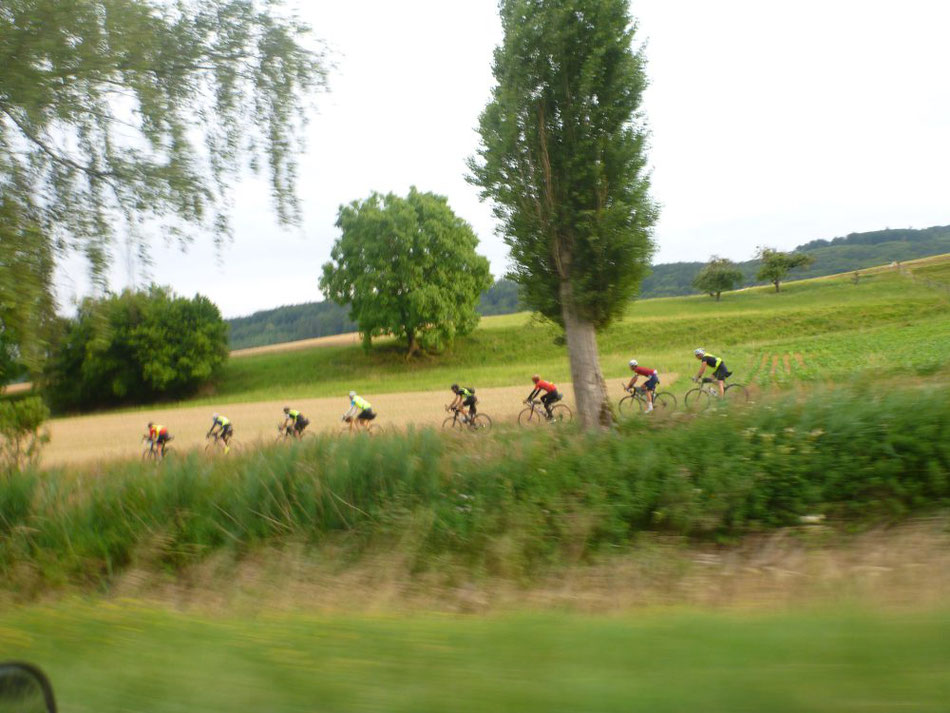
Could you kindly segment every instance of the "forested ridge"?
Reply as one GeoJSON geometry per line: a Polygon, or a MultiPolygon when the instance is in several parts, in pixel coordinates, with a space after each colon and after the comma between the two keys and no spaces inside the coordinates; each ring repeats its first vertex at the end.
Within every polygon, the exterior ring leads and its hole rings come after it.
{"type": "MultiPolygon", "coordinates": [[[[803,279],[867,268],[900,260],[908,260],[950,252],[950,225],[918,229],[891,229],[851,234],[829,240],[814,240],[796,247],[794,252],[806,252],[814,257],[814,262],[810,267],[793,272],[792,279],[803,279]]],[[[236,349],[299,340],[356,331],[356,325],[349,317],[349,309],[328,301],[278,307],[274,309],[257,312],[249,316],[230,319],[230,347],[236,349]]],[[[656,264],[641,285],[640,298],[686,295],[696,293],[691,283],[705,263],[699,261],[656,264]]],[[[479,313],[484,316],[513,313],[524,309],[519,299],[517,284],[502,278],[482,295],[478,308],[479,313]]],[[[760,265],[757,259],[736,263],[743,274],[742,286],[761,284],[755,277],[760,265]]]]}
{"type": "MultiPolygon", "coordinates": [[[[230,319],[230,345],[232,349],[238,349],[333,335],[357,331],[357,325],[349,316],[349,307],[340,306],[330,300],[278,307],[274,309],[256,312],[250,316],[230,319]]],[[[523,309],[519,301],[517,284],[502,278],[482,295],[477,310],[482,315],[509,314],[523,309]]]]}
{"type": "MultiPolygon", "coordinates": [[[[797,270],[791,275],[791,279],[804,279],[862,269],[874,266],[950,252],[950,225],[918,229],[888,229],[863,233],[854,233],[829,240],[814,240],[797,247],[791,252],[807,252],[815,260],[809,267],[797,270]]],[[[641,285],[640,298],[675,296],[693,294],[697,292],[692,283],[705,261],[670,263],[655,265],[641,285]]],[[[765,283],[755,278],[761,264],[757,259],[735,263],[743,274],[742,287],[765,283]]]]}

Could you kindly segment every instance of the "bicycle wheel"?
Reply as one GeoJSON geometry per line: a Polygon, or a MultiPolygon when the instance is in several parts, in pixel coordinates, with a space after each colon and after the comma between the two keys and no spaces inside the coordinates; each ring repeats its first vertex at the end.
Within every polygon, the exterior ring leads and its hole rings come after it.
{"type": "Polygon", "coordinates": [[[748,391],[744,385],[740,384],[731,384],[725,387],[724,395],[727,403],[744,404],[749,401],[749,396],[748,391]]]}
{"type": "Polygon", "coordinates": [[[153,461],[158,460],[159,456],[159,452],[153,448],[143,449],[143,453],[142,455],[143,461],[153,461]]]}
{"type": "Polygon", "coordinates": [[[518,416],[518,423],[522,426],[537,426],[544,422],[544,418],[541,409],[535,409],[529,406],[521,411],[518,416]]]}
{"type": "Polygon", "coordinates": [[[653,402],[655,412],[663,414],[667,414],[673,412],[676,407],[676,401],[675,396],[667,392],[663,392],[659,393],[654,393],[653,402]]]}
{"type": "Polygon", "coordinates": [[[686,393],[684,400],[686,410],[690,412],[697,413],[705,410],[709,407],[710,397],[706,391],[700,388],[694,388],[686,393]]]}
{"type": "Polygon", "coordinates": [[[492,421],[490,417],[484,414],[477,414],[474,418],[470,428],[477,432],[486,432],[491,430],[492,426],[492,421]]]}
{"type": "Polygon", "coordinates": [[[214,453],[218,451],[219,445],[219,440],[209,440],[204,449],[204,452],[209,455],[214,453]]]}
{"type": "Polygon", "coordinates": [[[644,407],[642,401],[634,395],[628,395],[623,397],[619,403],[619,411],[622,416],[629,416],[641,412],[644,407]]]}
{"type": "Polygon", "coordinates": [[[559,403],[552,406],[552,421],[556,423],[570,423],[573,419],[573,412],[567,405],[559,403]]]}
{"type": "Polygon", "coordinates": [[[365,429],[366,435],[371,436],[377,436],[381,434],[382,430],[379,425],[374,423],[370,423],[365,429]]]}
{"type": "Polygon", "coordinates": [[[441,427],[445,430],[461,430],[462,426],[463,425],[459,419],[453,416],[448,416],[443,422],[441,427]]]}

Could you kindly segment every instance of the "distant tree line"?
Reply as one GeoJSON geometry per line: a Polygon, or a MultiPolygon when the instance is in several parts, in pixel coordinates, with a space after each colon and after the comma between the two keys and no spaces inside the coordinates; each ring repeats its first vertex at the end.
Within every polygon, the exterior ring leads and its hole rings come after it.
{"type": "MultiPolygon", "coordinates": [[[[896,261],[904,261],[950,252],[950,226],[938,226],[921,230],[907,229],[886,230],[851,234],[831,240],[816,240],[796,247],[791,253],[806,253],[813,258],[813,263],[795,270],[794,279],[806,279],[871,267],[896,261]]],[[[695,287],[694,282],[707,263],[703,262],[678,262],[655,265],[642,284],[640,298],[686,295],[708,291],[695,287]]],[[[768,280],[757,278],[762,266],[760,259],[734,263],[743,275],[736,287],[767,284],[768,280]]]]}
{"type": "MultiPolygon", "coordinates": [[[[230,348],[239,349],[327,336],[357,331],[358,325],[349,318],[349,307],[338,305],[331,301],[322,301],[280,307],[255,313],[249,316],[230,319],[230,348]]],[[[482,316],[513,313],[525,309],[520,300],[518,286],[510,280],[501,279],[481,295],[477,310],[482,316]]]]}

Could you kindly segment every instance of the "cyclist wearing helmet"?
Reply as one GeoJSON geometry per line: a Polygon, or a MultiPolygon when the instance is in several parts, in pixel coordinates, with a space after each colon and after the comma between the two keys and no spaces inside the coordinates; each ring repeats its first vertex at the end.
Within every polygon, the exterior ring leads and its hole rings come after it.
{"type": "Polygon", "coordinates": [[[212,427],[206,435],[206,438],[211,436],[217,430],[225,445],[225,453],[228,453],[230,449],[230,441],[233,435],[233,428],[229,418],[214,413],[212,427]]]}
{"type": "Polygon", "coordinates": [[[451,384],[451,390],[455,395],[454,399],[447,409],[448,410],[455,408],[461,409],[464,417],[465,413],[464,408],[468,408],[466,420],[474,419],[477,413],[476,405],[477,401],[475,394],[475,389],[472,387],[461,387],[457,384],[451,384]]]}
{"type": "Polygon", "coordinates": [[[297,438],[301,437],[304,430],[310,421],[299,411],[285,406],[283,409],[285,419],[282,425],[282,430],[285,430],[292,426],[293,428],[293,433],[297,438]]]}
{"type": "Polygon", "coordinates": [[[702,348],[697,348],[694,352],[695,357],[702,362],[699,371],[693,381],[700,381],[707,366],[713,369],[713,378],[718,384],[721,398],[724,394],[725,389],[724,380],[732,374],[726,367],[722,358],[708,353],[702,348]]]}
{"type": "Polygon", "coordinates": [[[554,403],[561,400],[563,398],[553,383],[541,379],[538,374],[532,375],[532,381],[535,385],[534,389],[528,397],[525,403],[529,402],[535,398],[542,390],[546,392],[540,399],[545,408],[549,420],[553,417],[551,409],[554,403]]]}
{"type": "Polygon", "coordinates": [[[147,428],[146,440],[150,440],[155,446],[159,447],[162,458],[165,454],[165,444],[172,439],[166,427],[149,422],[147,428]]]}
{"type": "Polygon", "coordinates": [[[364,428],[368,427],[370,421],[376,418],[377,414],[374,412],[370,403],[361,397],[354,391],[349,391],[350,407],[343,417],[343,421],[349,423],[352,429],[354,422],[359,426],[364,428]]]}
{"type": "Polygon", "coordinates": [[[643,385],[647,399],[647,414],[653,410],[653,398],[656,388],[659,383],[658,373],[656,370],[640,366],[636,359],[629,360],[629,367],[634,373],[626,388],[627,391],[632,391],[637,381],[640,376],[647,378],[643,385]]]}

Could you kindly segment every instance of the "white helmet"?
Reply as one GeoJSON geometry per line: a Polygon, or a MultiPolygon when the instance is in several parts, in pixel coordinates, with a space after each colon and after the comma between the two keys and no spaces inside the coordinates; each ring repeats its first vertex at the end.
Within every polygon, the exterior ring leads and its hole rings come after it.
{"type": "Polygon", "coordinates": [[[218,420],[219,416],[217,413],[214,413],[212,417],[213,420],[218,420]]]}
{"type": "Polygon", "coordinates": [[[629,362],[629,366],[632,368],[638,366],[638,361],[635,359],[631,359],[629,362]]]}
{"type": "Polygon", "coordinates": [[[697,356],[704,356],[706,351],[702,348],[698,348],[694,350],[694,354],[697,356]]]}
{"type": "Polygon", "coordinates": [[[356,392],[351,390],[348,395],[351,399],[355,397],[356,396],[356,392]]]}

